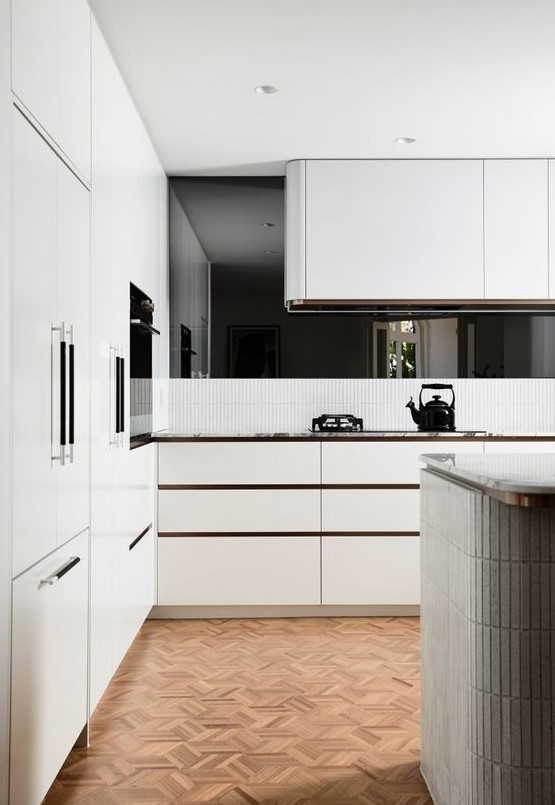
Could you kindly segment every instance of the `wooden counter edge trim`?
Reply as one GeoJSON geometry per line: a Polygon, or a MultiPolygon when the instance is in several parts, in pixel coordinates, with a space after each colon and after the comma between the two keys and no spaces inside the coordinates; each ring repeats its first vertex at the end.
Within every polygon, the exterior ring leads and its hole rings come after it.
{"type": "Polygon", "coordinates": [[[257,531],[251,532],[239,531],[225,532],[227,531],[217,532],[196,531],[186,532],[165,532],[159,531],[158,538],[201,537],[242,537],[246,538],[255,537],[347,537],[355,536],[364,537],[420,537],[420,531],[386,531],[382,530],[380,531],[295,531],[279,532],[257,531]]]}
{"type": "Polygon", "coordinates": [[[158,484],[158,491],[179,490],[306,490],[314,489],[317,490],[331,490],[335,489],[342,490],[370,490],[374,489],[378,490],[393,489],[398,490],[411,489],[415,490],[419,489],[419,484],[158,484]]]}
{"type": "Polygon", "coordinates": [[[428,468],[426,471],[435,476],[448,481],[458,486],[468,487],[472,489],[480,492],[486,496],[499,501],[507,505],[525,508],[555,508],[555,494],[533,493],[515,492],[491,489],[468,479],[458,478],[448,473],[444,473],[428,468]]]}

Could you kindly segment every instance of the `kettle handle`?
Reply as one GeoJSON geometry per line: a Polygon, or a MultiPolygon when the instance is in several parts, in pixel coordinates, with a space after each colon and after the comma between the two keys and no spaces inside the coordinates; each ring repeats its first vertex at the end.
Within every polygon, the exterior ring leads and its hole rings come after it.
{"type": "Polygon", "coordinates": [[[425,389],[430,389],[437,390],[446,389],[451,390],[452,394],[452,400],[449,407],[455,410],[455,395],[452,384],[446,384],[437,383],[433,384],[422,384],[419,397],[419,407],[422,408],[422,391],[425,389]]]}

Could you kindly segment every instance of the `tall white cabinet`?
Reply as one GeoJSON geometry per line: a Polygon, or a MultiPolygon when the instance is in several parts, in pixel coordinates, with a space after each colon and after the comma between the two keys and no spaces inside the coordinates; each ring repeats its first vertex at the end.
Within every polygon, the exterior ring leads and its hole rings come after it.
{"type": "MultiPolygon", "coordinates": [[[[112,57],[94,20],[92,26],[92,144],[91,303],[95,325],[91,335],[91,601],[90,714],[94,709],[153,604],[155,592],[155,543],[153,529],[153,489],[154,453],[152,445],[129,450],[129,286],[131,281],[147,293],[163,313],[165,300],[160,293],[166,273],[166,179],[112,57]],[[125,360],[125,391],[126,405],[123,434],[114,434],[114,380],[113,361],[116,353],[125,360]]],[[[153,357],[160,359],[158,344],[153,344],[153,357]]]]}
{"type": "MultiPolygon", "coordinates": [[[[162,288],[167,295],[166,258],[166,179],[131,100],[96,26],[94,30],[94,168],[91,172],[91,16],[86,0],[12,0],[9,55],[11,86],[2,99],[0,124],[8,117],[11,146],[11,211],[1,218],[11,222],[11,381],[13,441],[10,446],[11,524],[9,571],[11,628],[6,652],[11,662],[11,681],[0,672],[0,701],[10,699],[9,773],[3,774],[8,751],[0,745],[0,801],[15,805],[39,805],[76,740],[86,741],[89,716],[153,604],[155,589],[155,545],[152,527],[154,446],[129,450],[129,282],[143,286],[156,301],[162,288]],[[124,433],[115,433],[115,357],[126,361],[124,433]]],[[[167,298],[162,299],[160,320],[167,324],[167,298]]],[[[160,372],[165,356],[160,348],[154,351],[160,372]]],[[[2,23],[8,20],[2,5],[2,23]]]]}
{"type": "Polygon", "coordinates": [[[35,805],[42,800],[66,755],[87,724],[89,514],[90,498],[89,445],[89,190],[15,106],[12,111],[13,154],[12,171],[13,398],[12,519],[12,658],[10,804],[35,805]]]}

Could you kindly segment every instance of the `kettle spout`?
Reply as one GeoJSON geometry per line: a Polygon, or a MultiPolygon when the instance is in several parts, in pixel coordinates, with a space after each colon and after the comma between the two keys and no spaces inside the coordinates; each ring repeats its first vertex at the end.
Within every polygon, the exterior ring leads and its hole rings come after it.
{"type": "Polygon", "coordinates": [[[418,425],[420,424],[421,416],[420,411],[417,409],[412,397],[411,397],[409,401],[405,407],[409,408],[414,422],[418,425]]]}

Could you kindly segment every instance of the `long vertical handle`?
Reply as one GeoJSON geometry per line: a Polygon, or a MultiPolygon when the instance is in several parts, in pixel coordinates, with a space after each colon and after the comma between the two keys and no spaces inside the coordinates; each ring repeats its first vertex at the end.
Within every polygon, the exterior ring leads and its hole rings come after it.
{"type": "Polygon", "coordinates": [[[122,356],[120,359],[120,425],[120,433],[124,434],[125,428],[125,408],[124,404],[125,398],[125,378],[124,363],[124,359],[122,356]]]}
{"type": "Polygon", "coordinates": [[[66,351],[67,343],[65,340],[65,333],[63,333],[60,345],[60,435],[59,439],[60,445],[60,461],[62,465],[65,463],[66,431],[66,404],[67,382],[66,351]]]}
{"type": "Polygon", "coordinates": [[[117,442],[116,437],[116,399],[117,395],[116,390],[117,375],[116,368],[116,348],[110,344],[109,349],[109,399],[108,403],[109,409],[109,442],[111,446],[115,446],[117,442]]]}
{"type": "Polygon", "coordinates": [[[72,448],[75,443],[75,347],[73,343],[69,343],[69,429],[68,438],[69,444],[72,448]]]}
{"type": "Polygon", "coordinates": [[[115,431],[116,435],[121,432],[120,413],[121,412],[120,401],[121,391],[120,384],[121,380],[120,365],[121,358],[116,355],[115,362],[115,383],[116,387],[115,404],[115,420],[116,424],[115,431]]]}

